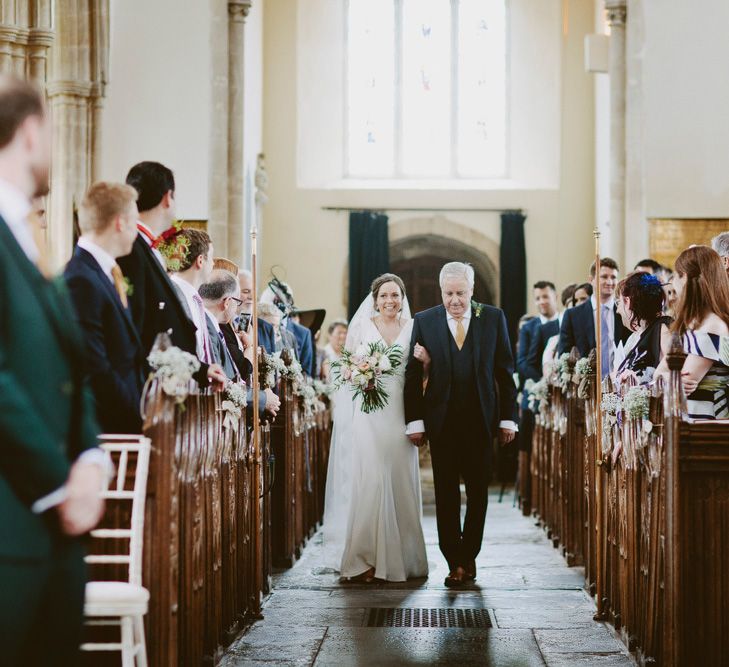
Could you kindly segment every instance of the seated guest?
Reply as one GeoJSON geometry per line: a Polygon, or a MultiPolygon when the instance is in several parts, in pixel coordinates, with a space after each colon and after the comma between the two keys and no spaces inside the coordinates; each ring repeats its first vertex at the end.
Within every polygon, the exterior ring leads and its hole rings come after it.
{"type": "MultiPolygon", "coordinates": [[[[170,229],[175,218],[175,183],[172,171],[158,162],[141,162],[130,169],[125,182],[136,190],[139,196],[137,206],[139,211],[138,232],[130,255],[118,259],[118,263],[133,289],[128,297],[132,317],[140,337],[145,358],[151,350],[159,333],[168,331],[174,345],[191,354],[197,354],[196,328],[178,297],[178,292],[167,273],[165,260],[154,243],[162,233],[170,229]]],[[[226,379],[221,367],[203,363],[195,378],[202,388],[212,382],[214,389],[221,389],[226,379]]]]}
{"type": "MultiPolygon", "coordinates": [[[[252,276],[250,271],[241,269],[238,273],[238,277],[240,288],[240,298],[242,302],[239,315],[251,315],[254,296],[252,276]]],[[[275,335],[272,326],[260,317],[258,319],[258,343],[268,354],[272,354],[275,350],[275,335]]],[[[249,327],[244,330],[249,332],[249,327]]]]}
{"type": "Polygon", "coordinates": [[[642,272],[647,273],[653,275],[658,275],[663,268],[661,264],[655,260],[648,258],[640,261],[636,264],[634,268],[634,272],[642,272]]]}
{"type": "Polygon", "coordinates": [[[139,338],[128,308],[126,283],[115,259],[130,253],[137,234],[137,192],[128,185],[100,182],[91,187],[82,201],[78,213],[79,225],[82,233],[72,258],[66,267],[64,275],[86,343],[86,368],[95,397],[97,416],[103,431],[111,433],[140,433],[142,427],[139,404],[143,379],[144,358],[139,338]]]}
{"type": "MultiPolygon", "coordinates": [[[[618,277],[618,265],[612,258],[602,258],[598,273],[594,261],[590,269],[590,274],[594,290],[599,290],[601,305],[602,361],[602,373],[604,378],[610,371],[616,345],[629,337],[630,331],[624,327],[616,309],[614,291],[618,277]]],[[[594,293],[589,301],[566,311],[562,322],[558,347],[558,354],[569,352],[576,347],[581,357],[585,357],[596,347],[595,314],[597,307],[597,299],[594,293]]]]}
{"type": "Polygon", "coordinates": [[[729,231],[720,234],[713,238],[711,242],[712,248],[718,254],[727,273],[729,276],[729,231]]]}
{"type": "MultiPolygon", "coordinates": [[[[213,270],[208,282],[200,286],[199,292],[204,301],[207,312],[208,328],[211,338],[213,352],[231,381],[242,380],[246,382],[248,402],[252,400],[252,392],[251,376],[253,368],[253,349],[249,340],[245,345],[232,330],[231,323],[240,305],[240,288],[236,275],[226,270],[213,270]],[[232,341],[226,337],[226,329],[232,333],[232,341]]],[[[270,388],[259,392],[259,413],[267,412],[273,416],[277,414],[280,407],[280,400],[270,388]]]]}
{"type": "Polygon", "coordinates": [[[635,272],[621,281],[616,288],[616,298],[620,315],[625,326],[633,332],[624,344],[617,346],[615,363],[616,367],[614,375],[619,382],[631,375],[637,379],[640,384],[646,384],[652,380],[655,370],[659,365],[662,358],[662,348],[670,338],[669,328],[672,322],[671,318],[663,315],[664,294],[659,278],[647,272],[635,272]]]}
{"type": "Polygon", "coordinates": [[[178,291],[178,295],[186,312],[196,327],[196,354],[201,361],[210,364],[215,362],[209,337],[203,300],[198,291],[199,287],[208,280],[212,271],[213,261],[213,247],[210,237],[206,232],[194,229],[183,229],[179,235],[187,241],[187,255],[179,260],[179,269],[170,276],[178,291]]]}
{"type": "MultiPolygon", "coordinates": [[[[678,294],[676,316],[671,331],[681,336],[687,357],[682,370],[682,379],[687,397],[689,417],[699,419],[729,419],[729,359],[720,354],[722,340],[729,336],[729,280],[719,255],[708,246],[694,246],[682,252],[675,262],[674,285],[678,294]]],[[[668,367],[664,358],[655,374],[668,376],[668,367]]]]}
{"type": "Polygon", "coordinates": [[[591,283],[583,283],[583,284],[575,286],[572,301],[570,307],[579,306],[589,300],[593,293],[593,287],[591,283]]]}

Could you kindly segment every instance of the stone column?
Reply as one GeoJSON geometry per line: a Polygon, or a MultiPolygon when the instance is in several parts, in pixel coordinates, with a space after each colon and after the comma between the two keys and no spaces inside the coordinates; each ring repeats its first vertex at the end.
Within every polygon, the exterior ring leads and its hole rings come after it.
{"type": "Polygon", "coordinates": [[[228,153],[227,157],[228,185],[227,237],[229,258],[240,264],[244,258],[244,253],[247,241],[244,237],[244,202],[243,198],[244,172],[244,75],[245,69],[244,46],[245,21],[251,8],[252,0],[229,0],[228,5],[229,20],[228,25],[228,153]]]}
{"type": "Polygon", "coordinates": [[[607,21],[611,29],[609,51],[610,103],[610,246],[602,251],[605,256],[608,252],[620,265],[622,272],[625,268],[625,183],[626,161],[625,124],[626,98],[626,25],[627,11],[626,0],[606,0],[607,21]]]}

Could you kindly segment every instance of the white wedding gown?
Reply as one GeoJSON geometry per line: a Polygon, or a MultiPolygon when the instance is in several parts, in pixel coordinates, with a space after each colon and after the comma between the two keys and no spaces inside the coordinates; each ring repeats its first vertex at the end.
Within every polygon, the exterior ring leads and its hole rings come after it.
{"type": "MultiPolygon", "coordinates": [[[[404,374],[412,329],[412,319],[403,328],[395,342],[403,348],[403,363],[394,374],[383,379],[390,398],[384,409],[367,414],[362,412],[358,401],[351,406],[351,460],[346,537],[340,569],[342,577],[352,577],[361,574],[373,567],[377,578],[390,581],[402,581],[427,575],[428,567],[421,522],[422,510],[418,450],[405,435],[404,404],[403,396],[404,374]]],[[[348,347],[383,340],[372,319],[363,318],[356,340],[348,341],[348,347]]]]}

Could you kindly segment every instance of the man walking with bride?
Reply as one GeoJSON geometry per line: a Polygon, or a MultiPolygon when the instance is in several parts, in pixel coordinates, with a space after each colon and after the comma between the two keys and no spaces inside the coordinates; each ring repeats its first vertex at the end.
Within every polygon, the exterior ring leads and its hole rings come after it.
{"type": "MultiPolygon", "coordinates": [[[[325,546],[343,552],[340,569],[343,577],[359,582],[397,581],[426,576],[428,568],[421,523],[422,512],[417,448],[429,437],[433,465],[439,545],[451,569],[445,584],[456,588],[476,578],[475,559],[481,547],[491,469],[491,438],[497,433],[502,444],[515,438],[516,390],[512,377],[513,363],[504,314],[498,308],[472,303],[474,272],[470,266],[455,262],[444,265],[440,275],[443,304],[411,317],[401,278],[389,273],[376,279],[368,296],[351,321],[345,348],[352,354],[373,343],[381,349],[409,349],[407,363],[396,365],[377,380],[388,396],[382,409],[365,411],[361,394],[338,397],[329,468],[324,528],[325,546]],[[460,477],[465,481],[467,502],[465,521],[461,528],[460,477]],[[334,518],[347,515],[346,526],[334,518]]],[[[349,393],[345,383],[340,392],[349,393]]]]}

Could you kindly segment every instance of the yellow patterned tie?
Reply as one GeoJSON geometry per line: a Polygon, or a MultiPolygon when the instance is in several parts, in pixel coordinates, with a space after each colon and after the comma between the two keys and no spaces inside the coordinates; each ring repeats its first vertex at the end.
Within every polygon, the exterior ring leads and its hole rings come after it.
{"type": "Polygon", "coordinates": [[[116,263],[112,268],[111,272],[115,287],[124,308],[127,308],[128,304],[126,286],[121,268],[116,263]]]}
{"type": "Polygon", "coordinates": [[[462,320],[457,320],[455,339],[456,344],[459,350],[461,350],[464,344],[466,336],[465,328],[464,328],[462,320]]]}

